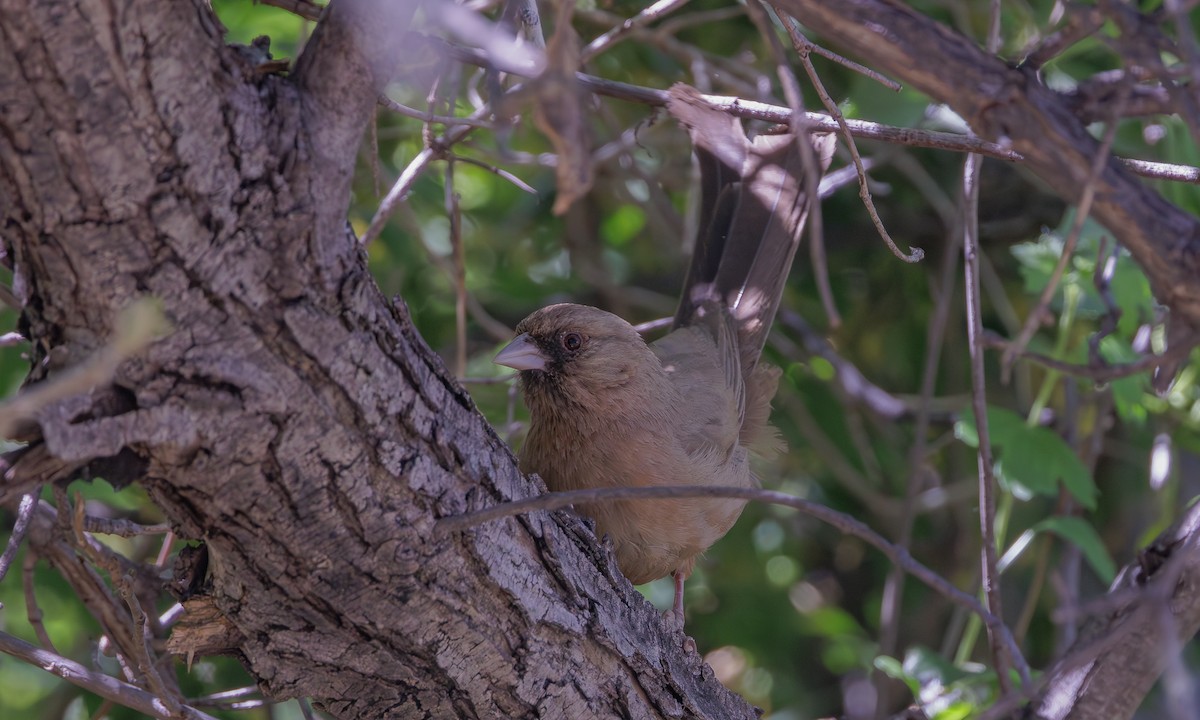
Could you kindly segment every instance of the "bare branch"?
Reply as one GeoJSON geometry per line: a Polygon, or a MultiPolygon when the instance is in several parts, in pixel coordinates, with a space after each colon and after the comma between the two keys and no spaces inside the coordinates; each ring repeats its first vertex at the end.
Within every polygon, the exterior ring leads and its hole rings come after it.
{"type": "MultiPolygon", "coordinates": [[[[960,152],[970,152],[1010,162],[1028,162],[1023,154],[1009,146],[962,134],[891,126],[862,120],[846,119],[847,127],[856,138],[874,140],[913,147],[920,147],[960,152]]],[[[587,89],[597,94],[652,106],[665,106],[667,99],[667,91],[605,79],[579,72],[576,77],[587,89]]],[[[783,124],[787,124],[791,115],[789,108],[737,97],[703,94],[705,102],[736,117],[783,124]]],[[[1200,185],[1200,167],[1124,158],[1117,158],[1132,173],[1145,177],[1200,185]]],[[[457,60],[486,67],[489,61],[480,51],[446,44],[447,52],[457,60]]],[[[839,129],[836,121],[825,114],[809,112],[805,114],[811,131],[835,132],[839,129]]],[[[782,0],[776,3],[785,10],[790,7],[782,0]]],[[[520,70],[505,68],[513,72],[520,70]]]]}
{"type": "MultiPolygon", "coordinates": [[[[981,568],[984,592],[989,612],[1002,617],[995,531],[996,485],[987,414],[986,380],[982,336],[982,314],[980,297],[978,225],[978,186],[981,157],[972,154],[967,156],[963,171],[964,233],[964,268],[968,341],[971,369],[972,403],[978,435],[977,462],[979,497],[979,520],[981,536],[981,568]]],[[[992,651],[1002,692],[1008,693],[1008,671],[1010,659],[1006,655],[1006,648],[999,644],[993,628],[988,627],[992,651]]],[[[1022,674],[1024,685],[1029,683],[1028,674],[1022,674]]]]}
{"type": "MultiPolygon", "coordinates": [[[[831,4],[816,0],[778,0],[778,4],[807,26],[877,66],[886,67],[909,84],[953,108],[981,136],[1008,142],[1035,174],[1070,200],[1081,195],[1099,145],[1058,94],[1044,85],[1031,69],[1013,68],[979,48],[978,44],[904,5],[876,0],[831,4]],[[954,66],[953,74],[939,71],[954,66]],[[921,56],[921,64],[908,61],[921,56]]],[[[1158,192],[1133,178],[1119,162],[1109,161],[1096,184],[1093,215],[1115,235],[1143,268],[1159,301],[1194,324],[1200,323],[1200,294],[1194,280],[1200,273],[1200,221],[1166,201],[1158,192]]],[[[1131,10],[1121,3],[1107,3],[1105,8],[1131,10]]]]}
{"type": "MultiPolygon", "coordinates": [[[[1019,354],[1019,358],[1072,376],[1090,379],[1097,383],[1104,383],[1171,365],[1185,360],[1196,347],[1197,338],[1193,337],[1172,343],[1161,355],[1149,355],[1130,363],[1113,365],[1098,363],[1083,365],[1066,362],[1038,353],[1024,351],[1019,354]]],[[[1005,350],[1010,346],[1008,341],[992,333],[985,332],[983,342],[989,347],[1005,350]]]]}
{"type": "Polygon", "coordinates": [[[995,631],[1024,676],[1030,671],[1019,650],[1001,619],[984,608],[975,597],[960,590],[935,572],[913,558],[907,550],[892,544],[865,524],[851,516],[810,501],[781,492],[755,488],[689,485],[684,486],[632,487],[614,487],[547,493],[531,498],[502,503],[478,511],[439,519],[435,527],[440,534],[463,531],[489,521],[539,510],[552,510],[588,502],[637,499],[644,500],[704,497],[727,497],[780,505],[798,510],[847,534],[860,538],[880,551],[893,562],[951,601],[968,609],[983,618],[988,628],[995,631]]]}
{"type": "Polygon", "coordinates": [[[212,716],[189,706],[180,707],[180,714],[176,714],[155,696],[135,686],[100,673],[94,672],[67,658],[47,650],[38,648],[6,633],[0,632],[0,651],[38,667],[96,695],[155,718],[173,720],[181,716],[187,720],[216,720],[212,716]]]}
{"type": "Polygon", "coordinates": [[[83,393],[110,380],[122,362],[143,349],[166,329],[165,320],[153,301],[142,299],[130,306],[116,324],[115,334],[110,343],[81,365],[32,387],[16,397],[0,404],[0,437],[11,437],[22,423],[32,419],[43,409],[60,400],[83,393]]]}
{"type": "MultiPolygon", "coordinates": [[[[20,502],[16,520],[7,545],[3,553],[0,557],[0,581],[5,577],[28,530],[31,519],[36,508],[37,500],[40,491],[34,491],[22,497],[20,502]]],[[[4,607],[0,603],[0,608],[4,607]]]]}
{"type": "Polygon", "coordinates": [[[585,62],[608,49],[625,37],[635,28],[651,23],[668,15],[686,4],[690,0],[658,0],[638,14],[626,20],[622,23],[596,38],[581,50],[580,62],[585,62]]]}

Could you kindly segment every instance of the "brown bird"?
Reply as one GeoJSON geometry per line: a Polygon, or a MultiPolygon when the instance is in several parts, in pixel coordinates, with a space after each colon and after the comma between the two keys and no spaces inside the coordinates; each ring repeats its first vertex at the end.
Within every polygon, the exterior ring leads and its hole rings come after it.
{"type": "MultiPolygon", "coordinates": [[[[606,487],[705,486],[757,487],[758,483],[750,468],[749,450],[769,452],[781,444],[767,420],[779,377],[779,369],[757,362],[782,293],[813,191],[805,191],[805,161],[792,134],[761,136],[749,143],[738,121],[708,106],[693,89],[676,85],[668,110],[689,128],[701,168],[702,206],[701,229],[673,331],[649,345],[625,320],[597,308],[572,304],[551,305],[525,318],[516,329],[519,335],[494,358],[496,363],[520,370],[520,384],[532,419],[520,456],[522,470],[539,474],[553,491],[606,487]]],[[[745,501],[720,497],[593,502],[578,508],[596,522],[597,535],[611,537],[619,568],[636,585],[673,573],[675,580],[674,614],[683,623],[683,585],[700,554],[726,534],[741,513],[745,501]]],[[[833,144],[831,136],[815,136],[809,162],[817,178],[828,164],[833,144]]]]}

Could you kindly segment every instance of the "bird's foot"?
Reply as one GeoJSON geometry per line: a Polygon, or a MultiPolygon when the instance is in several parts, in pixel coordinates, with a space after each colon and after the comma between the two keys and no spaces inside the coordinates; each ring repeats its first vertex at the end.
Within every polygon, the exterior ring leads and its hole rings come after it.
{"type": "Polygon", "coordinates": [[[686,634],[683,615],[673,608],[663,612],[662,615],[667,624],[679,630],[684,633],[684,641],[682,645],[685,652],[695,652],[697,648],[695,640],[686,634]]]}

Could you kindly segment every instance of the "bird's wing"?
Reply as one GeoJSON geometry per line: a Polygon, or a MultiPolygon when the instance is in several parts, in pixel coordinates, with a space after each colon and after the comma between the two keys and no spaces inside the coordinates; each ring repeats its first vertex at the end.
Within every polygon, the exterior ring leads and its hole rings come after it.
{"type": "Polygon", "coordinates": [[[684,420],[679,441],[688,454],[726,457],[737,447],[746,409],[746,387],[741,374],[736,331],[727,312],[715,310],[697,317],[696,324],[677,329],[650,345],[676,391],[679,415],[684,420]]]}

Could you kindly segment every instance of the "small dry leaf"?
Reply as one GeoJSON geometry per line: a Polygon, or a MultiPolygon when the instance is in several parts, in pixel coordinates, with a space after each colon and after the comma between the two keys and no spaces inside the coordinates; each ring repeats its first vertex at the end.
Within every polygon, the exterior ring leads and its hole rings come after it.
{"type": "Polygon", "coordinates": [[[583,107],[586,97],[579,87],[576,78],[580,55],[578,39],[570,23],[573,3],[567,0],[560,11],[554,34],[547,45],[545,70],[534,84],[534,119],[536,124],[549,139],[557,155],[557,195],[553,210],[556,215],[561,215],[577,200],[588,192],[593,182],[590,136],[583,107]]]}

